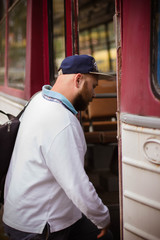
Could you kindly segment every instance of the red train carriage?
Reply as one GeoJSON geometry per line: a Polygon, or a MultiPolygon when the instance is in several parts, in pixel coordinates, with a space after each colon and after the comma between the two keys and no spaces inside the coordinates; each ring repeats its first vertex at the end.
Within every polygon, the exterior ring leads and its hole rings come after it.
{"type": "MultiPolygon", "coordinates": [[[[63,58],[73,54],[90,54],[94,56],[100,71],[109,73],[111,77],[107,80],[100,80],[99,85],[96,89],[96,97],[85,112],[82,112],[80,118],[88,146],[85,162],[85,168],[98,193],[104,202],[109,207],[111,215],[111,227],[115,239],[160,239],[160,233],[159,223],[160,219],[160,195],[159,191],[160,169],[160,69],[160,47],[159,43],[160,35],[160,1],[142,0],[93,0],[36,0],[32,1],[26,0],[8,0],[0,2],[0,109],[16,115],[33,94],[41,89],[44,84],[49,84],[53,85],[57,75],[57,70],[63,58]]],[[[0,123],[5,122],[4,118],[0,115],[0,123]]],[[[6,239],[2,231],[0,239],[6,239]]]]}
{"type": "Polygon", "coordinates": [[[160,174],[160,91],[159,53],[160,5],[160,1],[143,1],[124,0],[116,2],[117,10],[117,25],[121,27],[121,33],[118,43],[118,67],[117,71],[118,77],[118,91],[119,95],[118,116],[119,132],[118,130],[119,144],[119,170],[121,182],[121,228],[121,239],[160,239],[160,233],[159,223],[160,219],[160,194],[159,190],[160,174]]]}

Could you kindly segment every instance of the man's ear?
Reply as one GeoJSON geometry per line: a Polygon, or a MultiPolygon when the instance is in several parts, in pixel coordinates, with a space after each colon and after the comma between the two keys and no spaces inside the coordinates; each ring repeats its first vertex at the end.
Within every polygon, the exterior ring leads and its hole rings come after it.
{"type": "Polygon", "coordinates": [[[80,88],[84,80],[83,75],[80,73],[79,73],[75,75],[75,81],[74,79],[75,83],[75,86],[78,88],[80,88]]]}

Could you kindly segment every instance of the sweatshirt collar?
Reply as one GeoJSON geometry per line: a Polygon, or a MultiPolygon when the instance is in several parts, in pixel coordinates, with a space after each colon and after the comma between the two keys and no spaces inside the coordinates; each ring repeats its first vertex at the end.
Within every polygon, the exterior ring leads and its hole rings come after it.
{"type": "Polygon", "coordinates": [[[58,101],[62,102],[63,105],[65,105],[65,107],[69,109],[72,113],[76,115],[78,113],[75,109],[71,103],[66,97],[59,93],[54,91],[51,91],[52,87],[49,85],[44,85],[42,88],[42,93],[43,97],[51,101],[53,101],[55,99],[60,100],[58,101]]]}

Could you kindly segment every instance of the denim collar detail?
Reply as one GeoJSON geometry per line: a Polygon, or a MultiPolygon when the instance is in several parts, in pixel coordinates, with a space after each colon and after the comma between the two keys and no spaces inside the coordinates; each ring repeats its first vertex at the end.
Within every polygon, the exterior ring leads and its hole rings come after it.
{"type": "Polygon", "coordinates": [[[57,92],[53,91],[51,91],[52,87],[49,85],[44,85],[42,88],[42,93],[43,97],[49,99],[47,100],[53,101],[55,99],[60,100],[58,101],[62,102],[63,105],[65,105],[65,107],[69,109],[72,113],[76,115],[78,113],[73,106],[69,100],[61,94],[57,92]]]}

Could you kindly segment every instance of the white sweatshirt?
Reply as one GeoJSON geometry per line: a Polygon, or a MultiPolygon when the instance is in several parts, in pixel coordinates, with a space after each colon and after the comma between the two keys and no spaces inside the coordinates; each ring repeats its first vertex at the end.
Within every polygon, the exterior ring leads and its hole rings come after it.
{"type": "Polygon", "coordinates": [[[11,227],[21,231],[36,233],[42,233],[46,223],[48,222],[50,226],[51,232],[58,231],[67,227],[79,220],[83,213],[96,225],[100,228],[104,227],[110,222],[110,218],[108,208],[104,206],[101,200],[98,196],[84,169],[84,157],[86,150],[86,144],[83,132],[79,122],[73,112],[77,113],[69,101],[61,95],[53,92],[46,85],[42,91],[34,98],[26,109],[22,117],[20,126],[5,185],[5,199],[3,221],[11,227]],[[55,97],[63,101],[52,99],[55,97]]]}

